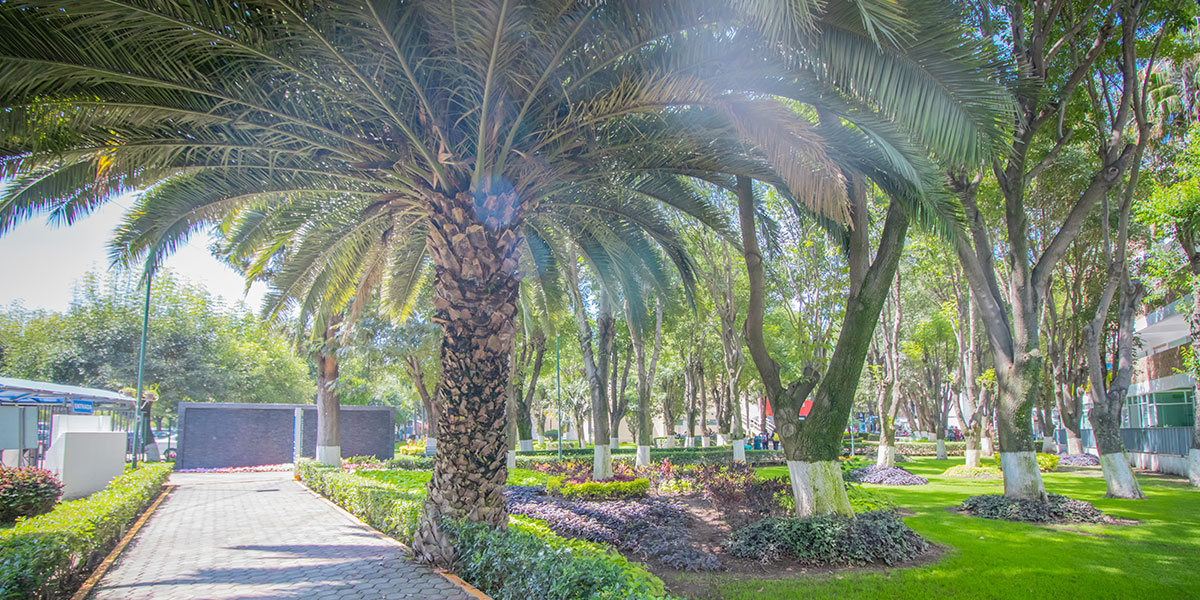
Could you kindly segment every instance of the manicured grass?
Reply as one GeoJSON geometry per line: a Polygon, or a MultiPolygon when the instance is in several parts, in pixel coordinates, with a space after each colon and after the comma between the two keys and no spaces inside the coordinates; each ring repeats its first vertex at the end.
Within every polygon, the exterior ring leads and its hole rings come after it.
{"type": "MultiPolygon", "coordinates": [[[[1148,499],[1140,501],[1104,499],[1105,485],[1098,469],[1044,474],[1047,490],[1093,503],[1112,516],[1141,521],[1136,525],[1091,525],[1057,529],[1026,524],[995,521],[946,512],[970,495],[1003,492],[1001,481],[956,480],[940,477],[943,470],[962,461],[921,459],[901,466],[932,481],[928,486],[864,486],[888,495],[902,507],[917,513],[904,522],[946,551],[935,564],[914,568],[843,573],[781,580],[741,580],[716,574],[696,576],[712,579],[722,600],[747,600],[793,598],[1106,598],[1200,598],[1200,491],[1182,482],[1150,477],[1138,478],[1148,499]]],[[[759,469],[765,476],[787,476],[783,466],[759,469]]]]}

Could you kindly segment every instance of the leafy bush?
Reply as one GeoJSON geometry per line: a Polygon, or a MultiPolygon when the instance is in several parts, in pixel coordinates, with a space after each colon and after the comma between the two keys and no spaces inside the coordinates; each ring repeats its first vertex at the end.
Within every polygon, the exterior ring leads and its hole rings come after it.
{"type": "Polygon", "coordinates": [[[1112,522],[1111,518],[1103,514],[1090,503],[1051,493],[1047,495],[1047,502],[1009,498],[1002,495],[981,495],[968,498],[961,504],[961,509],[971,515],[992,519],[1041,523],[1057,522],[1080,523],[1097,523],[1112,522]]]}
{"type": "Polygon", "coordinates": [[[726,546],[730,553],[741,558],[756,559],[766,563],[788,556],[808,565],[833,565],[882,563],[890,565],[913,559],[928,548],[927,542],[904,524],[897,514],[891,511],[866,512],[854,518],[827,515],[801,518],[793,517],[768,518],[735,531],[726,546]]]}
{"type": "MultiPolygon", "coordinates": [[[[1036,453],[1036,461],[1040,472],[1052,472],[1056,470],[1060,460],[1059,455],[1044,453],[1036,453]]],[[[998,468],[1002,466],[1000,453],[996,453],[992,460],[998,468]]]]}
{"type": "Polygon", "coordinates": [[[995,467],[984,465],[977,467],[970,467],[964,464],[951,467],[944,471],[943,475],[947,477],[973,479],[998,479],[1003,477],[1001,470],[995,467]]]}
{"type": "Polygon", "coordinates": [[[875,465],[871,465],[850,472],[846,477],[851,482],[886,485],[924,485],[929,483],[927,479],[913,474],[900,467],[882,467],[875,465]]]}
{"type": "Polygon", "coordinates": [[[666,597],[662,582],[643,567],[607,550],[603,547],[586,541],[565,539],[556,535],[544,523],[515,517],[507,530],[496,530],[482,524],[446,521],[442,525],[454,535],[459,556],[453,571],[462,578],[497,600],[550,600],[569,599],[636,600],[666,597]]]}
{"type": "Polygon", "coordinates": [[[113,480],[105,489],[86,498],[59,503],[50,513],[20,520],[10,528],[0,531],[0,599],[8,600],[69,595],[125,532],[128,525],[160,492],[171,471],[171,463],[151,463],[135,471],[127,471],[113,480]]]}
{"type": "Polygon", "coordinates": [[[384,462],[383,465],[385,469],[424,470],[431,470],[433,467],[434,457],[416,456],[401,455],[384,462]]]}
{"type": "Polygon", "coordinates": [[[691,518],[682,506],[674,501],[658,498],[601,502],[573,501],[545,495],[540,488],[509,486],[504,494],[509,512],[543,520],[555,533],[592,542],[610,544],[624,552],[650,556],[673,568],[688,570],[705,570],[719,568],[719,562],[716,557],[692,544],[688,531],[691,518]]]}
{"type": "Polygon", "coordinates": [[[644,478],[637,478],[617,475],[610,479],[600,480],[552,478],[547,481],[546,486],[547,491],[554,495],[570,499],[609,500],[628,499],[645,497],[649,489],[649,480],[644,478]]]}
{"type": "Polygon", "coordinates": [[[367,471],[360,474],[347,473],[335,467],[322,465],[313,461],[303,461],[300,466],[300,473],[303,480],[309,487],[370,525],[406,543],[411,543],[416,530],[422,504],[426,496],[426,486],[432,475],[427,471],[367,471]]]}
{"type": "Polygon", "coordinates": [[[36,516],[51,511],[62,493],[62,484],[48,471],[31,467],[21,468],[10,468],[0,465],[0,523],[8,523],[20,517],[36,516]]]}
{"type": "Polygon", "coordinates": [[[1060,457],[1059,465],[1070,466],[1099,466],[1100,464],[1099,458],[1094,455],[1084,453],[1086,454],[1077,454],[1067,455],[1060,457]]]}

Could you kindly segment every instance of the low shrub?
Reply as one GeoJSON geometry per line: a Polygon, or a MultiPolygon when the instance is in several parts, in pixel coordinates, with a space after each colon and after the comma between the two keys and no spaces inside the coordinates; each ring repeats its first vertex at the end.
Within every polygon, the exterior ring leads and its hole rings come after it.
{"type": "Polygon", "coordinates": [[[358,474],[344,472],[336,467],[322,465],[313,461],[302,461],[299,470],[304,483],[316,492],[324,496],[373,527],[407,543],[411,543],[416,530],[421,508],[427,493],[425,487],[432,475],[427,471],[365,471],[358,474]]]}
{"type": "Polygon", "coordinates": [[[565,539],[553,533],[548,526],[535,520],[513,517],[507,529],[497,530],[482,524],[446,521],[442,525],[454,535],[458,552],[455,573],[496,600],[548,600],[571,599],[634,600],[666,598],[662,581],[643,567],[599,545],[580,540],[565,539]]]}
{"type": "Polygon", "coordinates": [[[19,468],[11,468],[0,465],[0,524],[12,522],[20,517],[28,517],[43,514],[52,510],[62,493],[62,483],[48,471],[31,467],[19,468]]]}
{"type": "MultiPolygon", "coordinates": [[[[926,441],[896,442],[893,446],[898,454],[903,454],[909,456],[937,456],[937,444],[926,441]]],[[[860,441],[855,444],[854,453],[857,456],[873,457],[877,455],[879,442],[875,441],[860,441]]],[[[948,456],[961,456],[965,454],[966,441],[955,442],[947,441],[944,445],[948,456]]],[[[850,446],[847,440],[843,448],[848,451],[850,446]]]]}
{"type": "Polygon", "coordinates": [[[1099,466],[1100,462],[1098,457],[1093,454],[1073,454],[1060,457],[1059,465],[1068,466],[1099,466]]]}
{"type": "Polygon", "coordinates": [[[900,467],[882,467],[875,465],[871,465],[850,472],[846,477],[851,482],[886,485],[924,485],[929,483],[927,479],[913,474],[900,467]]]}
{"type": "Polygon", "coordinates": [[[734,532],[726,546],[729,552],[735,556],[770,563],[786,556],[814,566],[880,563],[890,565],[913,559],[926,550],[928,544],[921,536],[906,526],[897,514],[891,510],[862,513],[855,518],[837,516],[791,517],[769,518],[746,526],[734,532]]]}
{"type": "Polygon", "coordinates": [[[69,596],[125,532],[129,523],[159,494],[171,471],[172,463],[150,463],[135,471],[127,471],[113,480],[105,489],[86,498],[58,503],[49,513],[19,520],[11,527],[0,531],[0,600],[69,596]]]}
{"type": "MultiPolygon", "coordinates": [[[[1036,453],[1036,461],[1041,472],[1052,472],[1056,470],[1060,461],[1059,455],[1044,453],[1036,453]]],[[[1001,453],[996,453],[992,459],[997,467],[1002,467],[1001,458],[1001,453]]]]}
{"type": "Polygon", "coordinates": [[[982,465],[978,467],[971,467],[965,465],[956,465],[945,470],[942,474],[947,477],[970,479],[998,479],[1003,477],[1001,470],[999,468],[986,465],[982,465]]]}
{"type": "Polygon", "coordinates": [[[1097,523],[1112,522],[1111,518],[1105,515],[1090,503],[1051,493],[1047,495],[1047,502],[1009,498],[1002,495],[981,495],[968,498],[961,504],[961,509],[971,515],[991,519],[1043,523],[1097,523]]]}
{"type": "Polygon", "coordinates": [[[433,467],[434,457],[402,455],[386,461],[382,464],[385,469],[421,470],[431,470],[433,467]]]}
{"type": "Polygon", "coordinates": [[[571,499],[604,500],[614,500],[638,498],[643,498],[647,495],[650,485],[649,479],[618,475],[610,479],[602,480],[593,480],[582,478],[550,478],[546,483],[546,490],[553,495],[571,499]]]}

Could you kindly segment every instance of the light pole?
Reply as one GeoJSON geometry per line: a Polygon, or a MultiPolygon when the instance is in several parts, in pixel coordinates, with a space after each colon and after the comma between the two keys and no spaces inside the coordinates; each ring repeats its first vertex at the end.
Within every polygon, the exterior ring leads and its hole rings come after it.
{"type": "Polygon", "coordinates": [[[556,333],[555,344],[556,375],[557,401],[556,403],[558,414],[557,420],[558,424],[558,459],[562,460],[562,444],[564,429],[562,419],[561,390],[561,375],[560,366],[559,339],[556,333]]]}
{"type": "Polygon", "coordinates": [[[132,462],[132,468],[136,469],[141,444],[143,401],[143,386],[144,364],[147,337],[152,281],[152,273],[146,272],[146,288],[143,317],[143,324],[140,345],[135,400],[136,413],[135,418],[134,444],[132,462]]]}

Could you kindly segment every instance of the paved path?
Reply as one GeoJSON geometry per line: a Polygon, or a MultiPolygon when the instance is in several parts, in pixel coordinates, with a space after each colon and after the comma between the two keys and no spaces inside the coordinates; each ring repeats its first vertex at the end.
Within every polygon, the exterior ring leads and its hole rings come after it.
{"type": "Polygon", "coordinates": [[[421,599],[470,600],[470,596],[435,572],[410,560],[396,544],[384,539],[315,496],[292,480],[290,473],[173,474],[170,482],[177,485],[94,589],[92,600],[143,599],[159,600],[256,598],[355,599],[421,599]]]}

